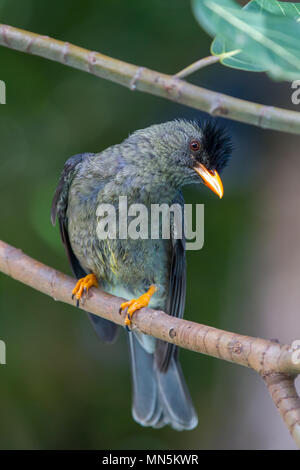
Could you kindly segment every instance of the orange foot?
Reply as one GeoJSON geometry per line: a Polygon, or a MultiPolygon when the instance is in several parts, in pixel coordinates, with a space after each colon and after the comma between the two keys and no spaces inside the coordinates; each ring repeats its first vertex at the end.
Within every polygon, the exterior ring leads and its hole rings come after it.
{"type": "Polygon", "coordinates": [[[127,307],[127,313],[126,317],[125,322],[124,321],[127,330],[129,331],[129,327],[131,326],[131,319],[134,312],[144,307],[147,307],[153,294],[155,293],[157,289],[155,285],[151,285],[147,292],[139,297],[138,299],[133,299],[129,301],[127,301],[121,304],[120,309],[120,315],[127,307]]]}
{"type": "Polygon", "coordinates": [[[79,306],[79,302],[83,295],[88,293],[89,289],[93,286],[98,287],[98,282],[96,276],[93,274],[89,274],[83,278],[79,279],[75,287],[72,292],[72,300],[75,296],[77,300],[76,303],[77,307],[79,306]]]}

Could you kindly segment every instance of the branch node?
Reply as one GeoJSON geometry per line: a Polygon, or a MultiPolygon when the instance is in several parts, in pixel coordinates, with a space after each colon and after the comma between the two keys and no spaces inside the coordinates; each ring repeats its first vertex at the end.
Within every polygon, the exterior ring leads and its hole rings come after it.
{"type": "Polygon", "coordinates": [[[55,295],[55,287],[57,276],[57,272],[58,271],[54,270],[52,272],[50,284],[50,296],[56,301],[57,299],[55,295]]]}
{"type": "Polygon", "coordinates": [[[258,123],[257,125],[262,128],[268,128],[268,126],[267,124],[270,119],[270,118],[275,111],[276,111],[274,107],[270,106],[262,105],[258,115],[258,123]]]}
{"type": "Polygon", "coordinates": [[[2,24],[1,28],[2,32],[2,36],[5,44],[9,47],[11,47],[9,42],[8,39],[7,34],[9,26],[2,24]]]}
{"type": "Polygon", "coordinates": [[[136,86],[138,81],[141,77],[141,75],[145,68],[145,67],[140,66],[142,67],[139,67],[131,80],[129,84],[129,87],[131,91],[135,91],[136,90],[136,86]]]}
{"type": "Polygon", "coordinates": [[[92,51],[88,54],[88,58],[87,62],[88,66],[88,70],[91,74],[95,74],[94,73],[93,67],[97,61],[96,54],[97,56],[97,52],[93,51],[92,51]]]}
{"type": "Polygon", "coordinates": [[[229,113],[229,111],[227,107],[223,106],[223,100],[221,95],[219,93],[215,100],[211,105],[210,109],[209,110],[209,114],[213,116],[227,116],[229,113]]]}
{"type": "Polygon", "coordinates": [[[174,337],[175,339],[176,334],[177,334],[175,329],[173,328],[172,327],[169,331],[169,337],[173,339],[174,337]]]}
{"type": "Polygon", "coordinates": [[[67,63],[67,58],[69,50],[70,44],[69,42],[65,42],[63,47],[62,54],[62,63],[65,64],[67,63]]]}
{"type": "Polygon", "coordinates": [[[232,351],[233,353],[238,355],[242,353],[243,349],[242,344],[239,342],[235,342],[232,347],[232,351]]]}

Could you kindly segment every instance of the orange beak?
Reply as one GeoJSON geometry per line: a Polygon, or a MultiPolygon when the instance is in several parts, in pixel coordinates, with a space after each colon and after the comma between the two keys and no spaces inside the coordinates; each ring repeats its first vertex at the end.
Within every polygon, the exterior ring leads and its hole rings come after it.
{"type": "Polygon", "coordinates": [[[211,189],[214,193],[218,195],[220,199],[223,197],[223,185],[219,175],[216,170],[211,171],[207,170],[203,164],[198,163],[196,167],[193,168],[196,172],[202,179],[205,185],[211,189]]]}

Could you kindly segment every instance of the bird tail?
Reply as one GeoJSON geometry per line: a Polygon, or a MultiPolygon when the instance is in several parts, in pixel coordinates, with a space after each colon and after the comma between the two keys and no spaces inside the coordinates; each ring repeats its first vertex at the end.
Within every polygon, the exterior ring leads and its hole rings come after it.
{"type": "Polygon", "coordinates": [[[115,340],[118,332],[118,328],[117,325],[110,321],[93,314],[89,313],[88,312],[88,316],[96,333],[100,339],[100,340],[105,342],[108,343],[113,343],[115,340]]]}
{"type": "Polygon", "coordinates": [[[155,428],[159,428],[169,424],[173,428],[177,430],[190,430],[196,427],[198,423],[198,418],[185,382],[181,368],[176,355],[171,358],[167,372],[162,372],[158,370],[153,353],[148,353],[142,346],[134,334],[130,333],[129,340],[133,388],[133,398],[132,411],[133,417],[137,422],[143,426],[151,426],[155,428]]]}

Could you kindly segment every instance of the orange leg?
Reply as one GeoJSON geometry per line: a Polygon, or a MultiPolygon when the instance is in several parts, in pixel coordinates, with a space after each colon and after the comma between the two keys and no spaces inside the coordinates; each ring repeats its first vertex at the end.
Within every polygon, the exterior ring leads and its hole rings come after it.
{"type": "Polygon", "coordinates": [[[83,295],[88,293],[89,289],[94,286],[98,288],[98,282],[96,276],[93,274],[89,274],[83,278],[79,279],[75,287],[72,292],[72,298],[76,297],[77,301],[76,303],[78,307],[79,306],[79,302],[83,295]]]}
{"type": "Polygon", "coordinates": [[[120,314],[121,314],[123,310],[127,309],[127,313],[126,318],[124,323],[125,323],[127,330],[131,325],[131,319],[134,312],[144,307],[147,307],[153,294],[155,293],[157,289],[155,285],[151,285],[147,292],[139,297],[138,299],[133,299],[129,301],[127,301],[121,304],[120,309],[120,314]]]}

